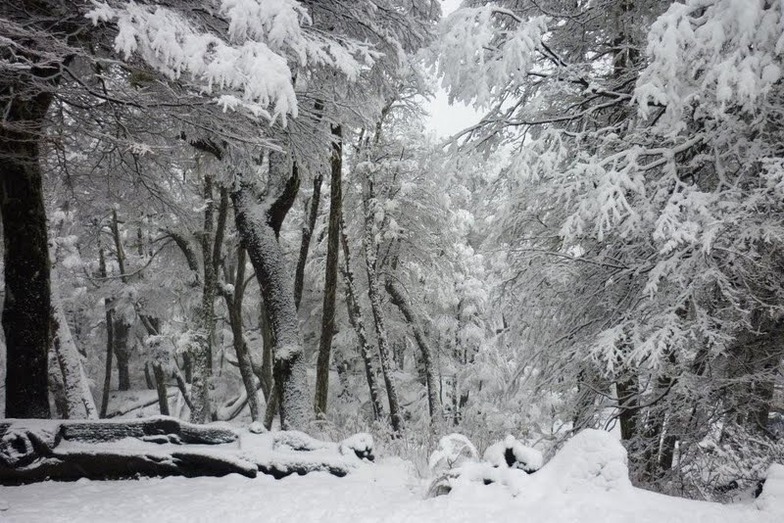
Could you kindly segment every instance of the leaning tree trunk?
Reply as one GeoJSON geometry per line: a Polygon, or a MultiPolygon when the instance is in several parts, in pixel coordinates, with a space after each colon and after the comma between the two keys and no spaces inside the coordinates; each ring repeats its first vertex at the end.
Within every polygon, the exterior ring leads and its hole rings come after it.
{"type": "Polygon", "coordinates": [[[315,409],[316,415],[325,415],[327,407],[331,350],[335,321],[335,309],[339,252],[340,247],[339,242],[342,199],[342,131],[340,126],[333,126],[332,131],[333,136],[331,166],[330,205],[325,276],[325,287],[323,299],[321,333],[318,354],[316,372],[315,409]]]}
{"type": "Polygon", "coordinates": [[[354,329],[359,345],[360,354],[363,360],[375,420],[380,420],[385,416],[381,399],[381,391],[377,380],[377,376],[372,361],[373,350],[367,338],[367,333],[363,316],[359,304],[354,275],[351,266],[351,261],[348,240],[345,230],[345,224],[341,215],[341,242],[343,250],[345,267],[342,271],[344,281],[349,321],[354,329]]]}
{"type": "Polygon", "coordinates": [[[431,421],[431,426],[435,429],[440,425],[442,411],[438,395],[438,389],[434,370],[433,353],[429,343],[425,336],[413,310],[406,299],[404,294],[398,283],[388,277],[385,283],[385,287],[390,297],[392,302],[401,312],[413,331],[415,339],[422,355],[422,361],[424,365],[428,399],[428,404],[431,421]]]}
{"type": "Polygon", "coordinates": [[[4,113],[0,125],[0,212],[2,216],[4,248],[5,294],[2,321],[6,344],[6,418],[50,418],[48,391],[48,354],[50,342],[50,264],[47,239],[47,229],[40,161],[40,144],[43,138],[44,119],[52,100],[52,94],[29,87],[32,92],[16,95],[14,90],[25,85],[10,86],[4,82],[0,87],[0,96],[9,98],[0,108],[4,113]]]}
{"type": "Polygon", "coordinates": [[[273,370],[276,393],[278,397],[282,428],[305,428],[311,418],[308,402],[306,368],[300,334],[291,278],[288,272],[284,255],[278,242],[278,232],[285,213],[281,217],[281,198],[277,198],[263,215],[259,217],[258,206],[254,201],[252,186],[242,183],[231,194],[235,215],[236,226],[243,245],[254,268],[270,323],[273,338],[274,354],[273,370]]]}
{"type": "MultiPolygon", "coordinates": [[[[155,381],[155,386],[158,398],[160,414],[165,415],[169,415],[170,411],[168,403],[168,392],[166,376],[163,365],[158,361],[153,361],[152,364],[155,381]]],[[[160,323],[158,319],[145,315],[141,315],[140,319],[148,335],[158,343],[160,343],[160,323]]],[[[192,405],[187,398],[185,399],[192,405]]]]}
{"type": "Polygon", "coordinates": [[[67,408],[66,414],[68,419],[98,419],[98,413],[88,382],[81,358],[72,336],[64,313],[58,300],[54,300],[52,311],[53,350],[62,376],[67,408]]]}
{"type": "Polygon", "coordinates": [[[377,271],[377,254],[373,231],[374,225],[374,213],[371,204],[374,197],[373,193],[372,182],[368,179],[368,192],[364,204],[364,232],[363,241],[366,271],[368,282],[368,294],[378,342],[381,369],[387,391],[392,430],[399,433],[402,428],[402,420],[396,386],[392,374],[392,365],[386,327],[383,315],[377,271]]]}
{"type": "Polygon", "coordinates": [[[242,307],[243,302],[246,258],[244,249],[240,246],[237,251],[237,266],[234,281],[234,292],[224,291],[223,295],[228,311],[229,321],[233,336],[233,344],[237,358],[237,362],[246,392],[249,409],[253,421],[260,421],[260,407],[257,394],[256,379],[253,370],[253,365],[248,347],[243,334],[242,307]]]}

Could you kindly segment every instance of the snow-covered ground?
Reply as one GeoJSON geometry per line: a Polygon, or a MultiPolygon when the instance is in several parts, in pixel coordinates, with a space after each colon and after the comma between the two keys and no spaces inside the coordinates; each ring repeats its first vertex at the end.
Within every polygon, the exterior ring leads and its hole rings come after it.
{"type": "Polygon", "coordinates": [[[588,434],[563,450],[537,473],[527,477],[522,471],[508,469],[508,480],[484,486],[481,482],[458,481],[449,495],[427,499],[428,480],[416,477],[413,466],[397,458],[380,459],[378,463],[364,465],[342,479],[320,472],[277,480],[265,475],[250,479],[236,475],[219,478],[173,478],[107,482],[81,480],[74,483],[50,482],[0,489],[0,522],[106,521],[116,523],[127,521],[182,522],[218,521],[311,522],[315,521],[354,522],[384,521],[393,522],[527,521],[555,523],[570,522],[771,523],[784,521],[783,468],[775,469],[780,477],[769,479],[766,491],[759,500],[737,505],[724,505],[673,498],[633,488],[628,482],[622,461],[626,457],[620,446],[614,446],[600,435],[588,434]]]}
{"type": "Polygon", "coordinates": [[[424,499],[425,485],[412,476],[403,462],[391,458],[340,479],[321,472],[275,480],[265,474],[253,480],[236,475],[219,478],[172,478],[109,482],[43,483],[19,487],[4,487],[0,493],[0,501],[6,509],[0,513],[0,522],[52,522],[103,521],[116,523],[128,521],[173,522],[231,522],[235,521],[302,522],[325,521],[342,522],[389,521],[455,522],[465,521],[500,522],[504,521],[563,522],[733,522],[744,523],[784,521],[771,512],[758,510],[754,505],[729,506],[671,498],[635,489],[621,495],[614,492],[546,492],[534,491],[513,497],[506,487],[499,485],[479,486],[432,499],[424,499]]]}

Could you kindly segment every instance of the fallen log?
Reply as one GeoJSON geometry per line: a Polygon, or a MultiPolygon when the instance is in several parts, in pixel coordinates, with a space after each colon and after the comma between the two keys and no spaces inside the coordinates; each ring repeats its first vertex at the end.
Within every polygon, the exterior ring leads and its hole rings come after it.
{"type": "Polygon", "coordinates": [[[128,437],[141,439],[164,435],[168,436],[171,443],[209,444],[220,444],[234,442],[238,436],[232,429],[207,425],[199,425],[181,421],[175,418],[163,416],[157,416],[138,420],[113,420],[100,423],[76,421],[61,424],[61,428],[63,439],[70,440],[93,442],[114,441],[128,437]]]}
{"type": "Polygon", "coordinates": [[[0,422],[0,483],[6,485],[42,481],[46,479],[60,480],[93,479],[122,479],[143,476],[222,476],[233,472],[254,478],[258,469],[254,464],[226,452],[218,454],[200,449],[187,449],[188,444],[212,445],[219,446],[237,441],[237,432],[224,427],[194,425],[172,418],[162,416],[137,420],[95,420],[91,421],[51,420],[4,420],[0,422]]]}
{"type": "Polygon", "coordinates": [[[221,425],[196,425],[165,416],[134,420],[0,420],[0,485],[15,485],[50,480],[72,481],[84,478],[95,480],[129,479],[145,476],[222,476],[235,473],[252,478],[259,472],[271,475],[277,479],[293,474],[303,475],[314,471],[325,471],[339,477],[344,476],[364,461],[373,461],[373,440],[368,434],[358,434],[339,443],[320,441],[300,432],[281,432],[258,434],[245,430],[239,432],[221,425]]]}

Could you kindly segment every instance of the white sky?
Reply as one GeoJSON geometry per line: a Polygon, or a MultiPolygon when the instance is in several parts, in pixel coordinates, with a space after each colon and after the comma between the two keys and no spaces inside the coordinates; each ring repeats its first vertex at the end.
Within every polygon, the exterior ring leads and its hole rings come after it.
{"type": "MultiPolygon", "coordinates": [[[[445,91],[439,87],[435,90],[435,96],[431,102],[425,106],[429,114],[425,121],[426,128],[435,132],[437,136],[444,138],[448,137],[477,122],[481,117],[480,113],[461,103],[450,105],[445,91]]],[[[442,0],[442,11],[445,16],[457,9],[462,0],[442,0]]]]}

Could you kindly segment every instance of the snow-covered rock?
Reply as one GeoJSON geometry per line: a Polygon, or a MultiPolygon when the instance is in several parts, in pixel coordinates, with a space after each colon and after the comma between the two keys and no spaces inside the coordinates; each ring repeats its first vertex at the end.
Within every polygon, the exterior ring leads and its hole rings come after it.
{"type": "Polygon", "coordinates": [[[248,430],[250,432],[254,434],[262,434],[268,432],[266,428],[263,423],[258,421],[254,421],[249,425],[248,430]]]}
{"type": "Polygon", "coordinates": [[[603,491],[620,491],[632,488],[627,463],[627,452],[620,442],[608,432],[587,428],[571,438],[555,456],[537,473],[536,477],[551,484],[553,488],[566,492],[577,490],[596,489],[603,491]]]}
{"type": "Polygon", "coordinates": [[[490,446],[486,449],[482,459],[497,467],[504,467],[521,469],[528,473],[532,473],[540,469],[543,463],[543,456],[539,451],[530,447],[526,446],[512,436],[508,434],[505,439],[490,446]]]}
{"type": "Polygon", "coordinates": [[[342,455],[354,455],[361,459],[366,459],[370,461],[374,461],[375,457],[373,452],[374,448],[374,441],[372,436],[368,433],[358,433],[345,439],[339,444],[339,450],[342,455]]]}

